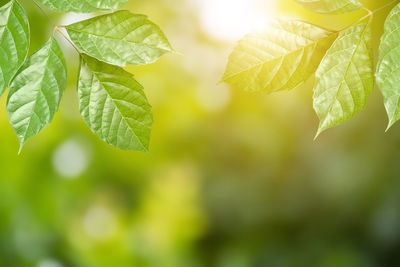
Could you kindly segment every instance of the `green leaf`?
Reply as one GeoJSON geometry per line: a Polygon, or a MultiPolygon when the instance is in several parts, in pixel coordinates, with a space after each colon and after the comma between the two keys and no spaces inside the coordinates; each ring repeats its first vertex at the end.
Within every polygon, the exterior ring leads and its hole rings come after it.
{"type": "Polygon", "coordinates": [[[251,34],[244,37],[238,44],[231,55],[224,75],[222,80],[242,89],[255,92],[262,91],[269,93],[281,90],[289,90],[294,88],[306,81],[316,70],[320,62],[328,49],[336,38],[338,34],[301,21],[289,21],[279,20],[272,23],[263,32],[251,34]]]}
{"type": "Polygon", "coordinates": [[[347,13],[363,8],[362,4],[357,0],[294,0],[298,3],[305,8],[313,12],[324,14],[342,14],[347,13]]]}
{"type": "Polygon", "coordinates": [[[107,63],[120,66],[135,65],[141,65],[151,63],[155,61],[166,52],[173,51],[167,39],[159,27],[147,19],[145,15],[132,14],[128,11],[117,11],[117,12],[97,17],[67,26],[65,26],[73,42],[83,51],[89,55],[107,63]]]}
{"type": "Polygon", "coordinates": [[[91,130],[107,143],[122,149],[131,150],[147,151],[153,122],[151,108],[147,100],[142,87],[134,78],[131,74],[119,67],[107,64],[90,57],[86,55],[82,55],[79,79],[78,84],[78,90],[81,114],[91,130]]]}
{"type": "Polygon", "coordinates": [[[28,19],[22,7],[16,1],[12,1],[0,8],[0,95],[3,94],[4,90],[8,87],[12,79],[25,60],[29,49],[29,24],[28,19]]]}
{"type": "Polygon", "coordinates": [[[66,86],[67,74],[65,61],[61,50],[56,40],[52,37],[41,49],[34,54],[24,63],[11,84],[10,91],[7,102],[7,110],[9,114],[9,121],[20,141],[20,151],[27,140],[31,137],[37,134],[45,127],[49,125],[54,115],[58,108],[61,98],[66,86]]]}
{"type": "Polygon", "coordinates": [[[382,38],[379,51],[380,53],[376,75],[377,83],[384,97],[384,101],[389,119],[388,129],[396,122],[400,119],[400,47],[399,43],[400,37],[400,3],[389,14],[385,23],[384,34],[382,38]]]}
{"type": "Polygon", "coordinates": [[[368,98],[374,87],[373,64],[373,54],[371,40],[372,36],[369,24],[362,24],[352,27],[341,33],[339,37],[328,51],[316,73],[316,85],[314,89],[314,108],[320,120],[319,130],[317,136],[326,129],[340,124],[348,120],[365,107],[368,98]]]}
{"type": "Polygon", "coordinates": [[[63,12],[70,12],[70,11],[74,12],[87,13],[97,11],[102,11],[115,10],[119,8],[129,0],[36,0],[47,7],[56,11],[63,12]]]}

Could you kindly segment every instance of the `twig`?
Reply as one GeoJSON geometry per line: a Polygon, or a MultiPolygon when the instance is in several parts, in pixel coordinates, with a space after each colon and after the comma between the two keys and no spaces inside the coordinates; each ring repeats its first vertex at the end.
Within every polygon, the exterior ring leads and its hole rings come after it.
{"type": "Polygon", "coordinates": [[[374,13],[376,13],[382,10],[398,1],[399,0],[394,0],[390,2],[375,10],[374,9],[374,13]]]}
{"type": "Polygon", "coordinates": [[[364,16],[355,22],[349,25],[338,31],[339,32],[345,31],[346,30],[362,21],[367,18],[369,18],[369,23],[372,21],[374,14],[390,6],[399,0],[394,0],[376,9],[371,11],[371,10],[365,7],[362,8],[368,13],[368,14],[364,16]]]}

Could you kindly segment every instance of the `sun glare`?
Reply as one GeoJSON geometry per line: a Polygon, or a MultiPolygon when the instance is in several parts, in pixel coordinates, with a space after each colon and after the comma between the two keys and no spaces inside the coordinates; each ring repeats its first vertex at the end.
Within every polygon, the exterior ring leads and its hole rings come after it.
{"type": "Polygon", "coordinates": [[[276,0],[196,0],[199,8],[201,21],[203,27],[207,34],[214,38],[224,40],[231,41],[239,39],[245,34],[262,25],[274,16],[276,9],[276,0]]]}

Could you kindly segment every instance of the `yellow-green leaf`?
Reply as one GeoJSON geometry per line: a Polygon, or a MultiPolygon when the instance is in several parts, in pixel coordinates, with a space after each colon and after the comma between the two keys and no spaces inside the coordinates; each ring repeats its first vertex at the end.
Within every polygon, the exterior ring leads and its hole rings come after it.
{"type": "Polygon", "coordinates": [[[82,54],[78,88],[81,115],[92,131],[109,144],[127,150],[132,150],[147,151],[153,122],[151,108],[147,100],[143,91],[143,87],[137,82],[131,74],[119,67],[107,64],[90,57],[82,54]]]}
{"type": "Polygon", "coordinates": [[[298,3],[305,8],[309,10],[317,13],[326,14],[342,14],[351,12],[362,8],[363,7],[361,3],[357,0],[294,0],[298,3]]]}
{"type": "Polygon", "coordinates": [[[72,40],[78,47],[87,54],[97,59],[113,65],[123,66],[132,65],[141,65],[151,63],[167,52],[172,51],[171,45],[159,27],[147,19],[146,15],[133,14],[128,11],[117,11],[117,12],[96,17],[67,26],[65,26],[72,40]]]}
{"type": "Polygon", "coordinates": [[[222,80],[244,90],[248,91],[257,92],[262,91],[270,93],[280,90],[289,90],[294,88],[306,81],[316,70],[327,50],[331,45],[337,36],[337,33],[300,21],[291,21],[277,20],[269,25],[264,31],[247,35],[240,41],[230,56],[226,70],[222,80]]]}
{"type": "Polygon", "coordinates": [[[55,113],[58,109],[61,98],[66,86],[67,77],[66,64],[61,50],[56,40],[52,37],[41,49],[34,54],[24,63],[11,84],[7,102],[7,110],[9,114],[9,120],[12,127],[20,140],[21,148],[29,138],[39,133],[45,127],[49,125],[55,113]]]}
{"type": "Polygon", "coordinates": [[[29,41],[30,37],[29,30],[29,24],[28,19],[22,7],[18,3],[17,1],[12,1],[0,8],[0,96],[9,85],[12,79],[25,60],[29,49],[29,41]]]}
{"type": "Polygon", "coordinates": [[[39,2],[49,8],[61,12],[71,12],[69,11],[76,12],[85,13],[97,11],[101,11],[114,10],[119,8],[129,0],[36,0],[39,2]]]}
{"type": "Polygon", "coordinates": [[[381,42],[379,52],[380,52],[376,76],[377,83],[383,95],[386,109],[388,114],[389,120],[388,128],[389,128],[400,119],[400,41],[400,3],[391,12],[387,18],[385,23],[384,32],[381,42]]]}
{"type": "Polygon", "coordinates": [[[327,53],[318,69],[316,73],[316,84],[314,90],[314,108],[320,120],[318,135],[325,130],[340,124],[348,120],[365,107],[368,98],[374,87],[373,60],[371,38],[371,30],[369,24],[362,24],[352,27],[342,32],[327,53]]]}

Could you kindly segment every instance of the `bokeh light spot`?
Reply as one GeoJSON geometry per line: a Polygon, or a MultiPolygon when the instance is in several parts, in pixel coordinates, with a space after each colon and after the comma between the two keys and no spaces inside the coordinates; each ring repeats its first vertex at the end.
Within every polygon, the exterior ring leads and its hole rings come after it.
{"type": "Polygon", "coordinates": [[[87,234],[91,237],[95,239],[101,240],[110,238],[116,231],[116,219],[113,213],[108,208],[103,206],[98,205],[89,209],[84,218],[84,228],[87,234]]]}
{"type": "Polygon", "coordinates": [[[86,147],[82,145],[79,141],[74,139],[70,139],[59,146],[55,151],[53,155],[53,164],[54,168],[58,174],[65,178],[73,179],[77,177],[83,173],[87,167],[89,163],[89,153],[86,147]]]}
{"type": "Polygon", "coordinates": [[[56,260],[52,259],[44,259],[40,261],[37,265],[37,267],[62,267],[65,266],[56,260]]]}

